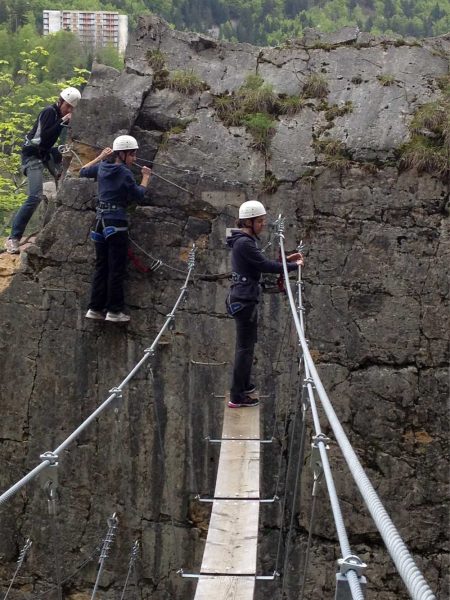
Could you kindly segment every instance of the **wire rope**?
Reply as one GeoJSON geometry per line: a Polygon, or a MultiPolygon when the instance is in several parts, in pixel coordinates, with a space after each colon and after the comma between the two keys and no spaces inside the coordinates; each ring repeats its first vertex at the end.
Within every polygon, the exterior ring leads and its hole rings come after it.
{"type": "MultiPolygon", "coordinates": [[[[305,358],[305,363],[307,364],[321,403],[353,478],[356,483],[399,573],[413,600],[435,600],[435,596],[419,569],[375,491],[347,437],[322,384],[308,348],[295,307],[291,289],[287,286],[289,300],[294,321],[305,358]]],[[[287,265],[284,253],[284,225],[280,215],[278,229],[280,246],[284,272],[286,279],[288,276],[287,265]]],[[[346,574],[352,590],[355,586],[356,570],[351,568],[346,574]]]]}

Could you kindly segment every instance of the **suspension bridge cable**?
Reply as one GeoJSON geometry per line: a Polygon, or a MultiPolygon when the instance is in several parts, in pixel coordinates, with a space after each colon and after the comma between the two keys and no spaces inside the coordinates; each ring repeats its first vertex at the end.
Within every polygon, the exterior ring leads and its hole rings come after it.
{"type": "MultiPolygon", "coordinates": [[[[398,571],[413,600],[437,600],[435,596],[419,569],[383,505],[365,472],[335,412],[321,381],[309,351],[296,309],[290,285],[286,287],[288,293],[292,314],[304,355],[307,364],[321,403],[334,434],[352,475],[398,571]]],[[[286,259],[284,253],[284,226],[280,215],[278,228],[279,240],[285,278],[288,279],[288,273],[286,259]]],[[[350,569],[346,574],[350,584],[349,576],[353,571],[356,579],[356,570],[350,569]]]]}
{"type": "Polygon", "coordinates": [[[81,424],[52,452],[46,452],[40,456],[42,462],[34,468],[0,496],[0,506],[4,503],[26,484],[51,465],[57,464],[58,457],[87,427],[93,421],[94,421],[113,400],[121,398],[123,389],[140,369],[154,353],[160,339],[174,318],[179,305],[186,293],[189,281],[195,265],[195,244],[189,254],[188,263],[188,271],[184,282],[180,290],[180,293],[173,307],[171,312],[167,314],[165,322],[150,347],[146,349],[142,358],[119,385],[120,386],[111,389],[108,398],[81,424]]]}
{"type": "Polygon", "coordinates": [[[7,600],[10,591],[14,583],[20,569],[25,559],[26,555],[28,551],[32,546],[32,542],[30,538],[27,538],[26,542],[20,552],[17,562],[17,566],[13,575],[6,593],[3,600],[7,600]]]}
{"type": "Polygon", "coordinates": [[[139,541],[136,539],[131,550],[129,564],[126,578],[122,592],[120,600],[124,600],[128,585],[131,574],[135,569],[135,563],[138,555],[139,549],[139,541]]]}
{"type": "Polygon", "coordinates": [[[94,600],[95,598],[101,576],[104,568],[105,562],[109,555],[110,550],[115,538],[118,525],[118,520],[115,512],[112,516],[107,519],[108,530],[102,545],[101,551],[99,559],[99,566],[94,586],[91,597],[91,600],[94,600]]]}

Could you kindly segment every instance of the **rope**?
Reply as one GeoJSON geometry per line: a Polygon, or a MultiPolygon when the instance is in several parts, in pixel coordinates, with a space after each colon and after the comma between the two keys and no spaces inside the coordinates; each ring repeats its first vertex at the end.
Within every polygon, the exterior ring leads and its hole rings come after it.
{"type": "Polygon", "coordinates": [[[121,398],[123,389],[147,361],[153,355],[161,337],[169,326],[174,317],[180,303],[185,296],[190,278],[195,265],[195,246],[193,246],[188,259],[188,271],[179,295],[171,311],[167,316],[165,321],[159,332],[150,347],[146,349],[142,358],[119,385],[119,386],[110,390],[110,394],[104,402],[58,446],[53,452],[42,454],[41,459],[42,462],[12,486],[0,496],[0,506],[4,503],[25,485],[56,460],[59,455],[81,434],[91,422],[95,420],[106,407],[117,398],[121,398]]]}
{"type": "MultiPolygon", "coordinates": [[[[413,600],[432,600],[436,598],[413,559],[396,528],[385,509],[365,472],[342,427],[323,386],[309,351],[295,307],[291,288],[287,286],[289,300],[293,317],[306,362],[323,408],[348,466],[392,559],[413,600]]],[[[283,226],[280,215],[279,238],[284,274],[288,277],[287,265],[284,253],[284,243],[283,226]]]]}

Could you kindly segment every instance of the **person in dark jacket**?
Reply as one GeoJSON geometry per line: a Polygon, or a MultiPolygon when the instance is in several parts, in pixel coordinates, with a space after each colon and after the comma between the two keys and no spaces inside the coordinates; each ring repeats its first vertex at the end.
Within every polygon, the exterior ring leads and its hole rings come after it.
{"type": "Polygon", "coordinates": [[[95,243],[96,261],[92,284],[89,308],[85,316],[90,319],[118,322],[128,322],[131,318],[123,312],[124,306],[123,282],[125,277],[128,249],[128,226],[126,208],[133,201],[142,203],[151,175],[151,168],[143,166],[141,185],[136,184],[131,168],[136,159],[136,153],[138,146],[136,139],[128,135],[121,135],[114,140],[112,149],[105,148],[98,157],[83,167],[79,173],[81,177],[94,178],[98,183],[98,197],[96,205],[96,220],[91,236],[95,243]],[[102,160],[108,157],[108,161],[102,160]]]}
{"type": "MultiPolygon", "coordinates": [[[[230,395],[228,406],[232,408],[255,406],[259,404],[255,383],[251,383],[251,374],[255,344],[257,340],[257,309],[260,293],[260,279],[262,273],[283,273],[282,262],[270,260],[265,257],[257,245],[258,236],[264,228],[266,211],[262,203],[254,199],[241,204],[239,211],[238,229],[232,230],[231,235],[227,240],[227,244],[232,248],[232,284],[226,303],[228,312],[234,319],[236,327],[236,336],[235,357],[230,395]]],[[[287,257],[289,271],[297,270],[298,266],[303,264],[303,256],[298,252],[287,257]]]]}
{"type": "Polygon", "coordinates": [[[71,120],[73,110],[77,105],[81,97],[80,92],[75,88],[71,87],[63,89],[57,102],[44,108],[40,113],[30,132],[26,135],[25,142],[22,148],[21,155],[22,171],[27,176],[28,190],[28,195],[27,199],[18,211],[12,223],[11,234],[4,244],[8,253],[16,254],[20,252],[19,244],[25,228],[42,199],[43,193],[43,172],[45,167],[57,178],[60,173],[59,166],[62,160],[61,155],[54,146],[60,135],[68,126],[71,120]]]}

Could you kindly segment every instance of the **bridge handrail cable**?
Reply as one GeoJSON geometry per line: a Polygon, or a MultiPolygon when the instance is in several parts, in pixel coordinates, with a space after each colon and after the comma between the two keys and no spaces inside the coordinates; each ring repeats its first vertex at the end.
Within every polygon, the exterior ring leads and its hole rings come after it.
{"type": "Polygon", "coordinates": [[[166,319],[158,334],[149,348],[145,349],[144,355],[141,359],[120,384],[116,387],[111,389],[108,398],[89,415],[53,452],[43,453],[40,457],[42,462],[39,464],[0,496],[0,506],[13,496],[19,490],[38,475],[49,466],[57,464],[59,454],[69,446],[87,427],[114,399],[122,397],[122,390],[140,369],[147,360],[153,355],[161,337],[164,333],[173,319],[178,308],[182,300],[186,293],[188,284],[195,265],[195,244],[189,254],[188,263],[188,269],[187,274],[179,295],[173,307],[171,312],[167,314],[166,319]]]}
{"type": "Polygon", "coordinates": [[[410,595],[413,600],[437,600],[435,596],[416,564],[407,547],[383,505],[361,464],[335,412],[321,381],[310,353],[296,309],[292,291],[290,287],[284,247],[284,224],[281,214],[278,219],[278,235],[284,274],[287,283],[286,289],[292,314],[303,353],[305,362],[308,367],[318,395],[337,442],[347,463],[351,474],[359,490],[392,559],[410,595]]]}

